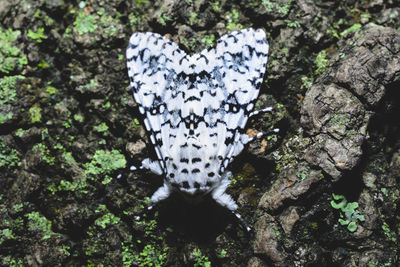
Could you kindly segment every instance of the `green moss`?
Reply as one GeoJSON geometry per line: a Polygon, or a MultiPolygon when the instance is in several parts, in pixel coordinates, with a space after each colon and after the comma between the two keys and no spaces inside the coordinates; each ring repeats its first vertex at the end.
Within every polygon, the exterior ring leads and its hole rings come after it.
{"type": "Polygon", "coordinates": [[[70,248],[71,250],[70,246],[64,245],[63,245],[60,250],[61,253],[68,257],[69,255],[70,257],[70,248]]]}
{"type": "Polygon", "coordinates": [[[96,126],[94,126],[94,130],[100,133],[104,133],[108,131],[109,128],[105,122],[102,123],[96,126]]]}
{"type": "Polygon", "coordinates": [[[38,153],[43,161],[50,165],[54,165],[55,161],[55,157],[51,156],[50,155],[50,151],[47,147],[47,146],[42,143],[38,143],[32,147],[32,151],[38,153]]]}
{"type": "Polygon", "coordinates": [[[48,85],[45,89],[47,94],[51,96],[52,95],[56,94],[58,92],[57,88],[56,88],[52,86],[48,85]]]}
{"type": "Polygon", "coordinates": [[[74,119],[75,120],[79,122],[83,122],[84,119],[82,115],[76,114],[75,113],[73,117],[74,119]]]}
{"type": "Polygon", "coordinates": [[[100,205],[103,206],[101,211],[98,212],[100,212],[104,211],[104,210],[108,212],[95,220],[95,225],[99,226],[104,229],[109,225],[114,225],[120,222],[120,218],[111,213],[107,211],[106,207],[104,205],[100,205]]]}
{"type": "Polygon", "coordinates": [[[23,267],[24,265],[22,260],[20,259],[16,259],[10,256],[6,256],[2,261],[2,263],[7,264],[8,267],[23,267]]]}
{"type": "Polygon", "coordinates": [[[27,58],[22,53],[15,45],[15,42],[22,32],[18,31],[12,31],[12,29],[3,30],[0,26],[0,72],[7,73],[17,70],[21,70],[23,66],[27,64],[27,58]]]}
{"type": "Polygon", "coordinates": [[[361,215],[358,210],[355,210],[359,207],[357,202],[347,202],[346,198],[342,195],[340,195],[332,194],[333,199],[331,202],[331,206],[335,209],[339,209],[341,210],[340,217],[338,220],[341,225],[346,226],[347,224],[347,229],[351,232],[353,232],[357,230],[357,221],[361,221],[361,222],[365,221],[365,219],[364,215],[361,215]]]}
{"type": "Polygon", "coordinates": [[[37,65],[38,67],[44,69],[48,69],[50,67],[49,63],[42,59],[37,65]]]}
{"type": "Polygon", "coordinates": [[[164,262],[166,259],[166,249],[162,250],[164,251],[159,251],[157,248],[152,245],[148,244],[143,249],[139,254],[139,256],[137,259],[139,263],[139,266],[163,266],[164,262]]]}
{"type": "Polygon", "coordinates": [[[11,229],[7,228],[3,228],[5,229],[1,229],[0,236],[0,246],[4,241],[8,240],[15,239],[15,237],[11,229]]]}
{"type": "Polygon", "coordinates": [[[7,76],[0,79],[0,124],[2,124],[8,120],[12,119],[13,115],[12,111],[7,111],[11,108],[11,104],[13,104],[17,99],[17,94],[16,87],[17,81],[24,78],[24,76],[18,75],[14,76],[7,76]]]}
{"type": "Polygon", "coordinates": [[[211,3],[212,9],[216,12],[220,12],[221,8],[220,6],[220,2],[218,1],[213,2],[211,3]]]}
{"type": "Polygon", "coordinates": [[[77,30],[80,35],[85,35],[83,34],[94,32],[97,28],[96,19],[93,15],[87,14],[82,10],[80,11],[79,11],[78,15],[75,20],[73,24],[77,30]]]}
{"type": "Polygon", "coordinates": [[[116,27],[119,23],[119,18],[120,14],[117,12],[116,11],[116,16],[114,17],[110,15],[104,15],[100,16],[99,23],[98,21],[99,24],[104,30],[105,35],[111,37],[115,35],[117,31],[117,27],[116,27]]]}
{"type": "Polygon", "coordinates": [[[32,123],[41,122],[41,118],[42,118],[41,112],[42,110],[40,106],[36,105],[33,105],[29,110],[30,118],[32,123]]]}
{"type": "Polygon", "coordinates": [[[209,267],[211,266],[211,262],[210,261],[207,257],[203,255],[200,249],[196,249],[192,254],[194,261],[195,261],[194,266],[197,267],[209,267]]]}
{"type": "Polygon", "coordinates": [[[112,179],[111,174],[118,169],[125,168],[126,164],[126,160],[123,154],[116,150],[108,151],[101,150],[97,150],[94,155],[91,162],[85,164],[85,176],[92,180],[97,180],[99,176],[103,177],[102,184],[108,184],[112,179]]]}
{"type": "Polygon", "coordinates": [[[220,253],[216,256],[218,256],[218,258],[224,259],[222,258],[226,258],[227,254],[227,251],[224,249],[222,249],[220,253]]]}
{"type": "Polygon", "coordinates": [[[263,5],[265,9],[268,13],[275,11],[284,17],[287,16],[290,10],[293,0],[278,2],[273,2],[269,0],[262,0],[261,3],[262,7],[263,5]]]}
{"type": "Polygon", "coordinates": [[[0,168],[5,167],[9,168],[9,169],[13,167],[20,166],[21,164],[20,159],[16,150],[7,145],[3,140],[0,140],[0,168]]]}
{"type": "Polygon", "coordinates": [[[238,30],[242,29],[243,27],[239,22],[239,12],[235,9],[234,8],[231,12],[226,15],[227,21],[228,21],[226,27],[229,31],[238,30]]]}
{"type": "Polygon", "coordinates": [[[297,180],[299,181],[303,181],[308,178],[309,174],[309,169],[306,167],[300,167],[296,173],[297,180]]]}
{"type": "Polygon", "coordinates": [[[299,28],[301,25],[299,21],[294,21],[287,19],[286,18],[285,22],[288,27],[295,28],[299,28]]]}
{"type": "Polygon", "coordinates": [[[159,22],[164,26],[168,25],[167,24],[167,22],[172,21],[172,18],[169,17],[164,10],[161,10],[161,15],[159,19],[159,22]]]}
{"type": "Polygon", "coordinates": [[[213,46],[215,38],[215,37],[212,33],[211,35],[207,36],[209,35],[204,36],[201,40],[201,42],[206,44],[208,46],[213,46]]]}
{"type": "Polygon", "coordinates": [[[314,63],[316,66],[316,70],[314,71],[315,75],[317,75],[321,74],[325,72],[328,64],[327,54],[325,50],[322,50],[322,51],[318,53],[317,57],[315,58],[314,63]]]}
{"type": "Polygon", "coordinates": [[[362,27],[362,25],[358,23],[354,24],[350,27],[346,29],[340,33],[340,36],[344,36],[348,34],[350,32],[355,32],[359,31],[362,27]]]}
{"type": "Polygon", "coordinates": [[[68,191],[73,192],[78,191],[83,194],[86,194],[87,192],[88,191],[84,189],[88,186],[87,185],[86,179],[81,179],[78,179],[77,180],[72,182],[65,180],[61,180],[59,184],[59,185],[52,184],[46,188],[54,195],[57,192],[68,191]]]}
{"type": "Polygon", "coordinates": [[[28,214],[26,214],[27,219],[29,220],[28,223],[28,229],[33,232],[40,232],[42,235],[41,241],[49,238],[53,235],[55,234],[51,229],[52,224],[50,220],[39,214],[39,212],[32,212],[28,214]]]}
{"type": "Polygon", "coordinates": [[[190,15],[189,20],[189,25],[193,26],[194,25],[198,23],[197,13],[192,12],[190,15]]]}
{"type": "Polygon", "coordinates": [[[99,84],[93,79],[91,79],[89,83],[84,85],[84,88],[87,89],[93,88],[98,86],[99,84]]]}
{"type": "Polygon", "coordinates": [[[41,27],[37,29],[37,32],[35,32],[30,29],[28,30],[27,37],[32,38],[30,39],[36,40],[36,42],[40,43],[44,40],[41,39],[47,39],[47,37],[44,33],[44,28],[41,27]]]}
{"type": "Polygon", "coordinates": [[[382,229],[384,232],[385,236],[389,238],[392,242],[397,243],[396,233],[391,231],[390,227],[389,226],[385,221],[382,225],[382,229]]]}

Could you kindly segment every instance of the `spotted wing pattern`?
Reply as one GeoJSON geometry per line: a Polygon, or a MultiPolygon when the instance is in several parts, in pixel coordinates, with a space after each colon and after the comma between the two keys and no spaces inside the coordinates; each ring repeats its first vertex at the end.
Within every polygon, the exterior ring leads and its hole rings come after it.
{"type": "Polygon", "coordinates": [[[235,210],[238,206],[225,191],[229,183],[230,172],[226,170],[227,166],[243,149],[245,144],[249,141],[249,136],[244,131],[248,119],[254,107],[265,72],[269,46],[263,31],[250,28],[225,35],[218,40],[215,48],[208,48],[197,54],[189,55],[168,39],[156,33],[135,33],[131,36],[127,52],[127,63],[130,82],[134,98],[144,116],[144,122],[157,155],[157,160],[144,159],[142,166],[164,177],[164,185],[153,194],[152,201],[157,202],[168,197],[172,190],[177,190],[190,195],[199,196],[210,193],[217,202],[231,210],[235,210]]]}

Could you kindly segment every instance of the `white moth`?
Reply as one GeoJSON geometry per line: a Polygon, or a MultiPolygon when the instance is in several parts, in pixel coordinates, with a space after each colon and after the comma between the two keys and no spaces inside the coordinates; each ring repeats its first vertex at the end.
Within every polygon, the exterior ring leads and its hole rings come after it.
{"type": "Polygon", "coordinates": [[[172,191],[179,191],[194,198],[210,194],[216,202],[232,211],[237,210],[237,205],[230,195],[225,192],[230,182],[231,172],[227,171],[227,166],[243,149],[245,144],[254,139],[244,133],[247,120],[260,112],[270,111],[271,108],[253,112],[254,105],[262,82],[266,66],[269,46],[265,34],[262,30],[245,29],[222,36],[218,41],[215,48],[208,48],[197,54],[189,55],[179,48],[177,44],[156,33],[135,33],[131,36],[127,50],[127,67],[134,98],[139,107],[139,111],[144,115],[144,122],[157,155],[157,160],[143,159],[141,168],[149,169],[155,174],[164,176],[164,184],[150,197],[153,203],[166,199],[172,191]]]}

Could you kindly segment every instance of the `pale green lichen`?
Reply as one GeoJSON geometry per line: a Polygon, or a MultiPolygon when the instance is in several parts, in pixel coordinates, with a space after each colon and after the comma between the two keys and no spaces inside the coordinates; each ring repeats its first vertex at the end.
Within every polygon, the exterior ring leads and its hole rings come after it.
{"type": "Polygon", "coordinates": [[[97,29],[96,19],[93,15],[87,14],[86,14],[82,11],[80,11],[73,24],[80,35],[93,32],[97,29]]]}
{"type": "Polygon", "coordinates": [[[18,31],[19,30],[14,31],[11,29],[3,30],[0,26],[0,72],[7,73],[16,70],[21,70],[23,66],[27,64],[27,59],[15,44],[15,42],[22,32],[18,31]]]}
{"type": "Polygon", "coordinates": [[[338,209],[341,210],[340,217],[338,220],[341,225],[346,226],[347,226],[347,229],[351,232],[355,232],[357,229],[357,223],[358,221],[362,222],[366,220],[365,219],[364,215],[360,214],[358,210],[357,211],[358,206],[359,206],[357,202],[347,202],[346,198],[342,195],[340,195],[332,194],[333,200],[331,201],[331,205],[334,209],[338,209]]]}
{"type": "Polygon", "coordinates": [[[51,230],[52,222],[43,216],[38,212],[35,211],[28,214],[26,214],[26,216],[28,220],[28,229],[33,232],[37,232],[41,234],[42,236],[41,240],[49,239],[52,235],[56,234],[51,230]]]}
{"type": "Polygon", "coordinates": [[[42,39],[47,39],[47,37],[44,33],[44,28],[41,27],[37,29],[37,32],[35,32],[30,29],[28,30],[27,37],[32,38],[30,39],[36,40],[36,42],[40,43],[44,40],[42,39]]]}
{"type": "Polygon", "coordinates": [[[41,122],[42,115],[41,112],[42,110],[40,106],[36,105],[33,105],[29,110],[30,118],[32,123],[41,122]]]}
{"type": "Polygon", "coordinates": [[[0,141],[0,168],[3,167],[11,168],[12,167],[20,166],[21,164],[19,156],[17,151],[9,146],[3,141],[0,141]]]}
{"type": "Polygon", "coordinates": [[[123,154],[122,154],[117,150],[107,151],[101,150],[97,150],[94,155],[91,162],[85,164],[85,176],[93,180],[97,180],[100,175],[103,178],[102,183],[107,185],[112,179],[111,174],[116,170],[123,168],[125,168],[126,164],[126,160],[123,154]]]}
{"type": "Polygon", "coordinates": [[[11,103],[12,104],[16,101],[17,97],[16,85],[18,80],[20,80],[24,78],[24,76],[18,75],[14,76],[7,76],[3,78],[0,79],[0,124],[2,124],[8,120],[12,119],[13,115],[14,114],[10,111],[11,107],[11,103]]]}

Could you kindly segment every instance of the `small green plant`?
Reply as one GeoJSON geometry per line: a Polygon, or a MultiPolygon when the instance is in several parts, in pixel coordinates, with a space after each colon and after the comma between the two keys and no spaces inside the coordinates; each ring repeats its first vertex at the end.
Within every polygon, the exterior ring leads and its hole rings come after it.
{"type": "Polygon", "coordinates": [[[8,111],[11,109],[11,104],[13,104],[17,99],[17,94],[16,87],[17,81],[22,79],[25,77],[20,75],[15,75],[17,76],[7,76],[3,78],[0,79],[0,125],[8,120],[12,119],[13,115],[12,111],[8,111]],[[3,113],[2,111],[4,108],[5,112],[3,113]]]}
{"type": "Polygon", "coordinates": [[[52,225],[51,221],[38,213],[40,212],[32,212],[28,214],[26,214],[27,219],[29,220],[28,223],[28,227],[30,231],[35,232],[39,232],[43,235],[41,239],[42,240],[48,239],[49,238],[54,234],[55,234],[51,229],[51,225],[52,225]]]}
{"type": "Polygon", "coordinates": [[[386,237],[390,238],[392,242],[397,243],[397,241],[396,234],[391,231],[389,226],[385,221],[382,225],[382,230],[383,230],[386,237]]]}
{"type": "Polygon", "coordinates": [[[32,151],[36,153],[39,153],[41,159],[45,162],[50,165],[54,165],[55,163],[55,157],[51,156],[50,155],[50,151],[47,146],[42,143],[38,143],[32,147],[32,151]]]}
{"type": "Polygon", "coordinates": [[[98,124],[100,125],[94,126],[94,130],[100,133],[105,133],[107,132],[109,128],[105,122],[101,122],[103,123],[98,124]]]}
{"type": "Polygon", "coordinates": [[[219,12],[221,9],[219,1],[216,1],[211,3],[212,8],[215,12],[219,12]]]}
{"type": "Polygon", "coordinates": [[[194,25],[198,22],[197,13],[194,13],[194,12],[190,14],[189,21],[189,25],[193,26],[194,25]]]}
{"type": "Polygon", "coordinates": [[[15,239],[15,235],[14,237],[12,230],[8,228],[3,228],[5,229],[1,229],[0,236],[0,246],[4,241],[8,240],[15,239]]]}
{"type": "Polygon", "coordinates": [[[346,29],[340,33],[340,36],[344,36],[348,34],[350,32],[355,32],[359,31],[362,27],[362,25],[358,23],[354,24],[350,27],[346,29]]]}
{"type": "Polygon", "coordinates": [[[61,252],[66,256],[70,256],[70,248],[71,250],[70,246],[64,245],[63,245],[60,250],[60,252],[61,252]]]}
{"type": "Polygon", "coordinates": [[[159,22],[164,26],[166,26],[167,22],[172,21],[172,18],[168,16],[165,12],[166,11],[161,10],[161,15],[159,19],[159,22]]]}
{"type": "Polygon", "coordinates": [[[83,35],[87,33],[91,33],[95,31],[97,28],[96,19],[93,15],[85,14],[84,11],[79,11],[78,15],[75,20],[73,24],[77,30],[79,34],[79,35],[83,35]]]}
{"type": "Polygon", "coordinates": [[[117,224],[120,220],[120,218],[111,213],[106,213],[106,214],[99,218],[95,220],[95,224],[99,226],[104,229],[108,226],[106,225],[112,225],[117,224]]]}
{"type": "Polygon", "coordinates": [[[303,181],[308,178],[309,173],[308,172],[309,170],[305,167],[300,167],[296,173],[297,180],[299,181],[303,181]]]}
{"type": "Polygon", "coordinates": [[[212,33],[211,35],[207,36],[209,35],[204,36],[201,40],[201,42],[206,44],[208,46],[213,46],[215,38],[215,37],[212,33]]]}
{"type": "Polygon", "coordinates": [[[35,32],[30,29],[28,30],[27,37],[32,38],[30,39],[36,40],[36,42],[40,43],[44,40],[41,39],[47,39],[47,37],[44,33],[44,28],[41,27],[37,29],[37,32],[35,32]]]}
{"type": "Polygon", "coordinates": [[[315,75],[317,75],[321,74],[325,72],[328,64],[327,54],[325,50],[322,50],[322,51],[318,53],[317,57],[315,58],[314,63],[316,66],[316,70],[314,71],[315,75]]]}
{"type": "Polygon", "coordinates": [[[239,30],[243,28],[243,26],[239,23],[239,12],[235,9],[233,9],[230,14],[229,12],[226,17],[228,22],[226,26],[226,28],[230,31],[235,30],[239,30]]]}
{"type": "Polygon", "coordinates": [[[292,21],[288,19],[286,19],[285,22],[288,27],[295,28],[299,28],[301,25],[299,21],[292,21]]]}
{"type": "Polygon", "coordinates": [[[52,95],[56,94],[58,92],[57,88],[56,88],[52,86],[49,85],[45,87],[46,93],[51,96],[52,95]]]}
{"type": "Polygon", "coordinates": [[[103,176],[102,184],[108,184],[112,179],[111,174],[116,170],[121,168],[125,168],[126,164],[126,160],[123,154],[122,154],[117,150],[107,151],[101,150],[97,150],[94,155],[91,162],[85,164],[85,171],[84,175],[92,180],[96,180],[99,175],[103,176]]]}
{"type": "Polygon", "coordinates": [[[265,7],[265,9],[268,13],[274,11],[272,10],[276,10],[281,16],[285,17],[289,13],[293,0],[279,2],[279,1],[262,0],[261,3],[261,5],[265,7]]]}
{"type": "Polygon", "coordinates": [[[84,118],[82,115],[78,114],[74,114],[73,118],[75,118],[73,119],[79,122],[83,122],[84,118]]]}
{"type": "Polygon", "coordinates": [[[128,16],[129,20],[131,25],[133,25],[137,24],[138,20],[138,18],[134,13],[130,13],[128,16]]]}
{"type": "Polygon", "coordinates": [[[0,140],[0,168],[5,167],[11,169],[11,167],[20,166],[21,164],[20,159],[16,150],[7,145],[4,141],[0,140]]]}
{"type": "Polygon", "coordinates": [[[42,118],[41,112],[42,110],[40,106],[36,105],[33,105],[29,110],[30,118],[32,123],[41,122],[41,118],[42,118]]]}
{"type": "Polygon", "coordinates": [[[358,210],[356,210],[359,206],[357,202],[347,202],[346,198],[342,195],[340,195],[332,194],[333,199],[330,203],[333,208],[341,210],[340,217],[338,220],[341,225],[346,226],[347,224],[347,229],[351,232],[355,232],[357,228],[357,221],[361,221],[361,222],[365,221],[365,219],[364,215],[361,215],[358,210]]]}
{"type": "Polygon", "coordinates": [[[15,204],[13,207],[13,208],[15,212],[19,212],[22,211],[24,204],[22,203],[18,203],[20,204],[15,204]]]}
{"type": "Polygon", "coordinates": [[[221,250],[221,251],[217,256],[222,259],[227,257],[227,253],[228,254],[226,250],[224,249],[221,250]]]}
{"type": "Polygon", "coordinates": [[[147,244],[139,254],[139,256],[137,259],[139,263],[139,266],[152,266],[159,267],[163,266],[164,262],[166,259],[167,254],[166,253],[167,249],[165,248],[164,247],[163,251],[159,251],[157,248],[150,244],[147,244]]]}
{"type": "Polygon", "coordinates": [[[18,31],[12,31],[12,29],[3,30],[0,26],[0,72],[6,73],[6,74],[12,71],[17,70],[21,70],[23,66],[27,64],[27,59],[18,48],[15,44],[15,42],[22,32],[18,31]]]}
{"type": "Polygon", "coordinates": [[[208,257],[204,256],[201,251],[200,249],[196,249],[192,254],[195,262],[194,265],[194,267],[209,267],[211,266],[211,262],[209,261],[208,257]]]}

